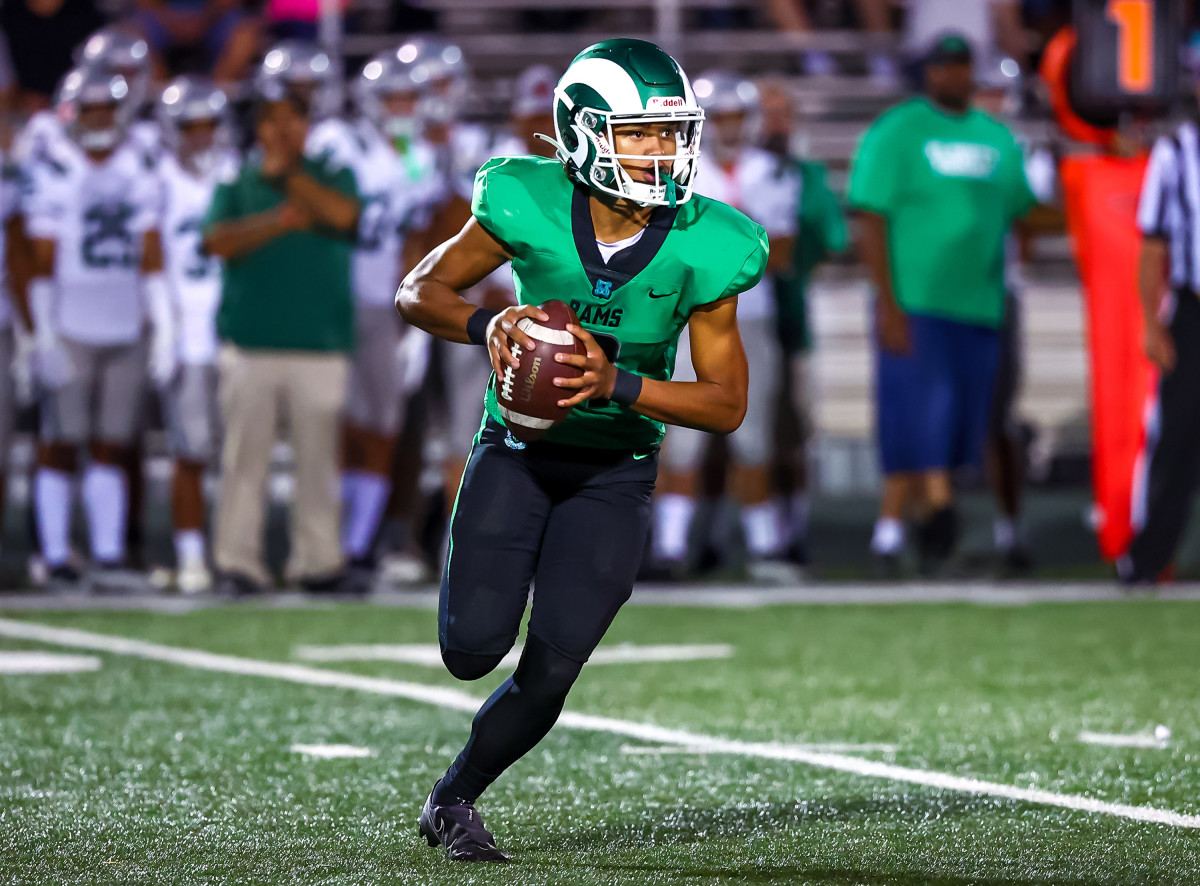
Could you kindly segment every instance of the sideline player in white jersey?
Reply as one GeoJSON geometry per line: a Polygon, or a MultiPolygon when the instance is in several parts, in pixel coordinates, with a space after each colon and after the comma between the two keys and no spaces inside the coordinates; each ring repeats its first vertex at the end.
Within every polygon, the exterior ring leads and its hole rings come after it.
{"type": "MultiPolygon", "coordinates": [[[[13,367],[15,352],[14,308],[24,308],[23,303],[18,303],[15,293],[22,282],[13,280],[12,275],[6,275],[0,297],[0,515],[4,513],[15,406],[13,367]]],[[[20,174],[10,157],[0,154],[0,270],[8,266],[8,239],[6,235],[9,220],[15,215],[20,194],[20,174]]],[[[32,325],[28,315],[22,315],[22,324],[27,330],[32,325]]]]}
{"type": "MultiPolygon", "coordinates": [[[[441,38],[419,38],[410,42],[418,49],[414,62],[422,82],[429,84],[419,107],[426,137],[433,146],[449,184],[449,195],[430,227],[431,245],[446,241],[457,234],[470,217],[475,174],[483,164],[494,157],[527,154],[523,141],[507,131],[498,131],[462,119],[470,72],[460,47],[441,38]]],[[[436,340],[434,345],[441,353],[444,393],[446,456],[442,467],[445,501],[453,503],[483,411],[483,395],[492,367],[480,350],[436,340]]],[[[510,266],[505,265],[461,295],[478,306],[499,310],[515,302],[510,266]]]]}
{"type": "Polygon", "coordinates": [[[228,97],[209,80],[180,76],[165,88],[160,99],[160,120],[167,150],[157,165],[162,182],[162,236],[165,271],[172,299],[178,369],[162,392],[163,410],[175,464],[172,485],[172,513],[177,564],[176,585],[183,594],[207,591],[213,583],[208,564],[205,524],[204,475],[217,450],[219,419],[217,403],[217,355],[216,313],[221,299],[221,262],[202,250],[202,223],[217,183],[236,174],[236,157],[232,148],[228,97]]]}
{"type": "Polygon", "coordinates": [[[157,161],[164,149],[162,131],[151,107],[151,85],[152,75],[150,49],[145,39],[118,26],[107,26],[92,34],[78,50],[76,62],[81,67],[101,66],[121,75],[128,85],[129,94],[125,100],[129,108],[128,140],[152,161],[157,161]]]}
{"type": "MultiPolygon", "coordinates": [[[[715,70],[702,73],[693,83],[697,99],[705,111],[706,160],[697,173],[696,192],[734,206],[764,227],[771,245],[768,272],[784,269],[790,260],[797,224],[801,182],[793,165],[754,145],[759,99],[755,84],[728,71],[715,70]]],[[[752,573],[757,573],[766,561],[780,558],[784,542],[777,505],[771,498],[770,462],[776,394],[782,356],[776,328],[774,298],[769,276],[738,298],[738,322],[749,365],[749,389],[746,416],[738,430],[727,437],[732,463],[729,493],[738,505],[752,573]]],[[[677,576],[684,568],[691,523],[693,519],[706,434],[675,426],[669,430],[663,450],[655,506],[654,552],[660,567],[677,576]]],[[[692,364],[685,331],[676,358],[677,380],[685,380],[692,364]]]]}
{"type": "Polygon", "coordinates": [[[406,270],[415,265],[428,245],[421,234],[428,226],[433,211],[445,200],[445,183],[431,148],[422,139],[416,110],[422,87],[413,77],[412,48],[406,44],[369,59],[353,86],[358,115],[348,126],[333,117],[317,125],[310,134],[305,150],[353,171],[363,201],[353,265],[353,282],[356,299],[356,346],[350,375],[343,440],[343,548],[358,585],[365,590],[375,570],[373,544],[391,492],[392,461],[403,413],[402,368],[398,362],[402,324],[393,307],[394,293],[406,270]]]}
{"type": "Polygon", "coordinates": [[[42,553],[53,581],[78,581],[79,572],[69,561],[71,485],[81,447],[90,443],[91,460],[81,485],[93,560],[101,572],[121,567],[125,554],[125,528],[128,517],[127,453],[137,427],[147,366],[143,330],[148,313],[154,322],[150,372],[160,380],[170,376],[174,360],[168,291],[163,274],[159,232],[160,184],[143,153],[127,142],[130,88],[124,77],[98,65],[70,71],[60,92],[59,117],[66,122],[67,139],[54,141],[33,159],[24,210],[30,236],[34,274],[28,293],[36,343],[36,375],[43,392],[35,503],[42,553]]]}

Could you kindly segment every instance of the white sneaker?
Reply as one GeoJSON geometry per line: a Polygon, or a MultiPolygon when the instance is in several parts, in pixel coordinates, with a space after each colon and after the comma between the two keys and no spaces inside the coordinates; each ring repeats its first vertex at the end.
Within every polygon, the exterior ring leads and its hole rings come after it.
{"type": "Polygon", "coordinates": [[[211,573],[203,562],[183,564],[178,571],[176,578],[176,584],[181,594],[194,594],[203,593],[211,590],[213,583],[213,578],[211,573]]]}
{"type": "Polygon", "coordinates": [[[433,580],[433,575],[424,562],[418,557],[409,553],[398,553],[386,556],[381,562],[378,572],[379,580],[386,586],[422,584],[433,580]]]}

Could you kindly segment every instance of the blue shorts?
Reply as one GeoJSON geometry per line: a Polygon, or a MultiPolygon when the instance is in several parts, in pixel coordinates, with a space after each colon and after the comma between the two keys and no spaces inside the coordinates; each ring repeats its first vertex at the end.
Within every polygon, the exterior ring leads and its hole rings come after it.
{"type": "Polygon", "coordinates": [[[885,351],[877,342],[876,393],[881,468],[885,474],[946,469],[981,463],[987,433],[1000,345],[999,334],[995,329],[938,318],[909,314],[910,353],[904,356],[885,351]]]}

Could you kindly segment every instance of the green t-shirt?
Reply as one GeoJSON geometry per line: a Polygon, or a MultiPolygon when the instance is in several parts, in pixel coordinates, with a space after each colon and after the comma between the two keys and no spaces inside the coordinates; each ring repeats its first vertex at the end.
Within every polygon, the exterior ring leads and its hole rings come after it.
{"type": "MultiPolygon", "coordinates": [[[[515,291],[520,304],[538,304],[555,298],[568,302],[618,367],[649,378],[664,380],[671,378],[679,335],[694,308],[742,293],[757,283],[765,269],[768,250],[764,229],[730,206],[698,195],[675,209],[658,207],[637,243],[603,261],[597,246],[589,208],[589,190],[570,181],[559,161],[532,157],[511,157],[488,161],[476,176],[472,206],[476,220],[511,250],[515,291]]],[[[575,408],[565,421],[549,430],[547,441],[599,448],[643,448],[659,444],[664,432],[663,424],[610,401],[589,401],[575,408]]],[[[502,423],[492,378],[484,400],[489,416],[502,423]]]]}
{"type": "Polygon", "coordinates": [[[1009,128],[979,109],[952,115],[920,97],[901,104],[882,115],[863,136],[852,168],[848,197],[854,207],[884,216],[888,223],[889,259],[896,298],[905,311],[991,327],[1000,326],[1004,309],[1004,243],[1013,221],[1026,213],[1036,202],[1025,177],[1022,154],[1009,128]]]}
{"type": "MultiPolygon", "coordinates": [[[[289,232],[254,251],[224,262],[222,299],[216,319],[219,338],[247,349],[318,351],[348,351],[354,346],[354,304],[351,286],[352,235],[318,227],[311,230],[289,232]]],[[[204,226],[206,231],[218,223],[234,220],[275,208],[287,200],[285,193],[266,182],[257,163],[247,163],[233,181],[217,186],[204,226]]],[[[357,199],[354,175],[347,169],[332,171],[315,161],[304,159],[301,171],[322,185],[357,199]]]]}

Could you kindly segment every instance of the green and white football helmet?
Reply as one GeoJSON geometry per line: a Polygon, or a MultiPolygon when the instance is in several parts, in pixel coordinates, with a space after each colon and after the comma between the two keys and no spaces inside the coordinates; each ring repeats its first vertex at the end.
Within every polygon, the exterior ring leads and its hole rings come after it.
{"type": "Polygon", "coordinates": [[[643,205],[677,206],[691,198],[700,151],[700,140],[704,114],[697,101],[687,76],[671,56],[651,42],[622,38],[603,41],[587,48],[572,61],[553,92],[557,156],[571,177],[592,189],[643,205]],[[630,123],[679,123],[674,156],[616,154],[612,127],[630,123]],[[621,160],[641,161],[654,160],[654,183],[636,181],[621,167],[621,160]]]}

